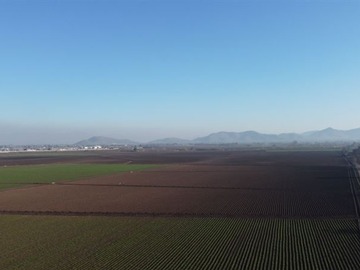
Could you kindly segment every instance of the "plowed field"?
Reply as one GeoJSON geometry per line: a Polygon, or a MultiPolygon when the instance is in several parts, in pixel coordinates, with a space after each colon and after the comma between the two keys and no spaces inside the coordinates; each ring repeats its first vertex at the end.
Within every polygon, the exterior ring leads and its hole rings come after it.
{"type": "Polygon", "coordinates": [[[29,175],[25,186],[0,191],[0,224],[1,230],[0,269],[224,269],[360,269],[359,193],[359,180],[356,173],[340,152],[331,151],[277,152],[255,151],[202,151],[204,152],[109,153],[74,156],[70,154],[58,157],[52,155],[0,157],[0,165],[27,164],[27,170],[21,170],[21,175],[8,174],[7,184],[17,186],[16,181],[22,181],[26,171],[37,164],[61,163],[62,174],[57,174],[56,181],[51,182],[47,177],[49,170],[35,170],[40,176],[29,175]],[[85,172],[81,173],[66,171],[68,161],[74,161],[81,168],[106,168],[102,164],[109,163],[114,170],[99,174],[85,172]],[[156,164],[156,166],[132,167],[125,164],[156,164]],[[118,164],[127,165],[126,170],[119,170],[118,164]],[[35,183],[31,179],[42,179],[41,183],[35,183]]]}
{"type": "Polygon", "coordinates": [[[170,215],[259,217],[355,217],[353,200],[348,179],[346,164],[339,153],[327,152],[297,152],[293,153],[265,152],[252,153],[232,152],[217,153],[208,155],[200,161],[160,166],[154,169],[117,173],[74,182],[58,182],[54,184],[1,192],[0,201],[0,211],[37,212],[46,212],[107,214],[170,215]]]}

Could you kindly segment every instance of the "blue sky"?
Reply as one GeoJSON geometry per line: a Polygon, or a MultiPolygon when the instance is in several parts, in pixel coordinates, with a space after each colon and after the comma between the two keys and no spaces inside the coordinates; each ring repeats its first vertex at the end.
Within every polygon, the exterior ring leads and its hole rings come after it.
{"type": "Polygon", "coordinates": [[[360,127],[359,115],[360,83],[360,1],[240,1],[174,1],[84,1],[54,1],[20,1],[0,0],[0,144],[15,143],[68,143],[93,135],[103,135],[145,141],[157,138],[173,136],[191,138],[218,131],[236,131],[255,130],[266,133],[299,132],[329,127],[348,129],[360,127]]]}

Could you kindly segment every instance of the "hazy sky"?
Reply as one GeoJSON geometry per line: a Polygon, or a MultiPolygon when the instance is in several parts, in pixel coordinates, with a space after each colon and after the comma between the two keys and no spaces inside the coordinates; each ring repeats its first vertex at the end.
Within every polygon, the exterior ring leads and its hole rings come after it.
{"type": "Polygon", "coordinates": [[[348,129],[360,127],[360,1],[289,0],[285,1],[213,1],[195,0],[141,1],[109,0],[105,1],[67,0],[18,1],[0,0],[0,144],[15,143],[69,143],[94,135],[103,135],[144,141],[164,137],[194,138],[218,131],[237,131],[254,130],[267,133],[299,132],[330,127],[348,129]]]}

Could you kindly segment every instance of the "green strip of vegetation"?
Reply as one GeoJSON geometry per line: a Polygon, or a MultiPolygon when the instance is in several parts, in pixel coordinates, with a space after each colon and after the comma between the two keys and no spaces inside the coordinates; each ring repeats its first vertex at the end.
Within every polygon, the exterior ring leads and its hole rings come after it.
{"type": "Polygon", "coordinates": [[[40,183],[50,183],[58,181],[73,181],[90,177],[97,176],[106,175],[123,172],[144,170],[154,167],[154,165],[122,164],[49,164],[45,165],[34,165],[18,166],[0,167],[0,189],[18,187],[29,184],[40,183]]]}

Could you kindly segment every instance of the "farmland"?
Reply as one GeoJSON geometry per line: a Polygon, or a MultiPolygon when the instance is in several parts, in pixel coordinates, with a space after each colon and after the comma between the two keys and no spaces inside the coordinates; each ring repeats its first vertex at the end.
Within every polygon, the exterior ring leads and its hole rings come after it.
{"type": "Polygon", "coordinates": [[[30,184],[43,184],[50,183],[61,180],[62,181],[72,181],[95,176],[112,174],[121,172],[141,170],[152,167],[151,165],[142,165],[120,164],[48,164],[44,165],[37,165],[15,166],[5,166],[0,168],[0,189],[15,187],[19,187],[30,184]]]}
{"type": "Polygon", "coordinates": [[[46,269],[201,269],[355,269],[360,265],[360,248],[356,223],[349,220],[301,220],[257,219],[199,218],[194,218],[84,217],[4,216],[0,220],[2,230],[1,241],[7,245],[1,245],[1,268],[46,269]],[[52,242],[56,239],[56,245],[52,242]]]}
{"type": "MultiPolygon", "coordinates": [[[[41,184],[26,186],[20,189],[0,190],[1,253],[0,269],[55,269],[96,269],[360,269],[360,239],[356,206],[358,186],[353,177],[349,177],[349,166],[340,152],[334,151],[278,152],[256,151],[201,151],[196,152],[132,153],[108,153],[101,156],[92,155],[80,156],[46,156],[33,158],[9,157],[0,158],[0,165],[14,171],[12,175],[3,173],[3,179],[20,181],[15,172],[19,171],[19,175],[27,175],[31,168],[39,169],[34,175],[43,175],[36,159],[45,164],[42,183],[50,183],[56,174],[58,179],[55,185],[41,184]],[[69,160],[77,161],[75,165],[69,165],[69,160]],[[133,164],[123,164],[130,160],[133,164]]],[[[34,176],[29,178],[29,184],[40,178],[34,176]]]]}

